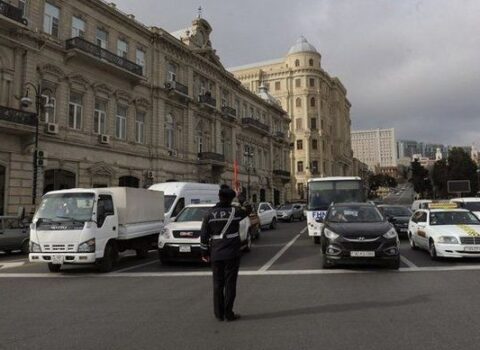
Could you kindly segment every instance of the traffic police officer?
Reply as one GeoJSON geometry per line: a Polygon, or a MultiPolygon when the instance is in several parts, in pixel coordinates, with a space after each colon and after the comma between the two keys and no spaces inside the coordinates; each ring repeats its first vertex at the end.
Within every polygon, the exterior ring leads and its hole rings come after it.
{"type": "Polygon", "coordinates": [[[232,202],[236,195],[234,191],[227,186],[223,185],[219,192],[219,202],[205,217],[202,224],[201,237],[202,259],[206,262],[211,262],[213,272],[214,292],[214,313],[216,318],[220,321],[226,320],[231,321],[237,320],[240,316],[233,312],[233,307],[236,294],[236,286],[241,254],[241,241],[239,233],[239,223],[246,217],[246,213],[243,209],[232,206],[232,202]]]}

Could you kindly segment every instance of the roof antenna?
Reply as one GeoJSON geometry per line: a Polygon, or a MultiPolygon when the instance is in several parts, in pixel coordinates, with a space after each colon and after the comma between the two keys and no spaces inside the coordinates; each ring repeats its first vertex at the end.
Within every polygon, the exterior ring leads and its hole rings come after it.
{"type": "Polygon", "coordinates": [[[198,8],[198,19],[201,19],[202,17],[202,8],[200,5],[198,8]]]}

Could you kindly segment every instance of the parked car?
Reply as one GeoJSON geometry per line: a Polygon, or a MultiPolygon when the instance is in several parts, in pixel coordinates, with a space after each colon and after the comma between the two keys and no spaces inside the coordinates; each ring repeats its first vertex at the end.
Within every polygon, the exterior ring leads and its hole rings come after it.
{"type": "Polygon", "coordinates": [[[276,211],[277,216],[278,220],[286,221],[291,222],[295,220],[299,220],[302,221],[305,219],[304,212],[304,207],[302,204],[294,203],[290,203],[288,204],[284,204],[278,207],[276,211]]]}
{"type": "Polygon", "coordinates": [[[408,238],[408,227],[410,218],[412,215],[412,211],[408,208],[403,206],[397,205],[379,205],[378,207],[384,216],[395,228],[399,236],[406,238],[408,238]]]}
{"type": "Polygon", "coordinates": [[[258,208],[256,212],[259,218],[261,227],[267,227],[271,229],[275,229],[277,224],[277,220],[278,220],[276,211],[270,203],[266,202],[262,202],[258,204],[258,208]]]}
{"type": "Polygon", "coordinates": [[[456,203],[458,204],[460,208],[463,208],[469,210],[475,214],[479,219],[480,217],[480,198],[476,197],[466,197],[462,198],[459,198],[451,199],[451,202],[456,203]]]}
{"type": "Polygon", "coordinates": [[[329,268],[340,263],[377,263],[384,264],[393,269],[398,269],[400,264],[399,241],[398,236],[394,228],[382,215],[373,203],[344,203],[340,204],[332,204],[328,210],[325,219],[323,220],[324,226],[322,232],[321,240],[323,257],[323,268],[329,268]]]}
{"type": "Polygon", "coordinates": [[[27,223],[22,220],[24,219],[20,216],[16,217],[6,216],[0,216],[0,251],[3,251],[8,254],[13,251],[20,250],[24,254],[28,254],[29,250],[29,228],[27,223]]]}

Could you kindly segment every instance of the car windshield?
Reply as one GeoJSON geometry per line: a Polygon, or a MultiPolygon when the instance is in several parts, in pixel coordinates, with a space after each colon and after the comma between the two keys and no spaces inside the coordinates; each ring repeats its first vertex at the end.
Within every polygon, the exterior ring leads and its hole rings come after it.
{"type": "Polygon", "coordinates": [[[332,202],[338,203],[353,202],[361,202],[364,200],[364,196],[362,184],[360,181],[321,181],[308,183],[308,206],[309,210],[326,210],[332,202]]]}
{"type": "Polygon", "coordinates": [[[174,195],[165,195],[164,198],[164,207],[165,213],[169,212],[174,202],[177,197],[174,195]]]}
{"type": "Polygon", "coordinates": [[[473,214],[469,212],[455,211],[445,211],[441,212],[430,212],[430,225],[480,225],[479,219],[473,214]]]}
{"type": "Polygon", "coordinates": [[[379,212],[376,207],[370,206],[335,206],[330,209],[327,217],[327,221],[334,223],[363,223],[382,222],[383,218],[379,212]]]}
{"type": "Polygon", "coordinates": [[[282,210],[287,210],[292,209],[293,205],[291,204],[284,204],[282,205],[277,209],[282,210]]]}
{"type": "Polygon", "coordinates": [[[203,219],[207,214],[211,208],[212,207],[188,207],[184,209],[183,209],[176,218],[174,222],[186,222],[203,221],[203,219]]]}
{"type": "Polygon", "coordinates": [[[464,202],[462,205],[463,208],[473,211],[480,211],[480,202],[464,202]]]}
{"type": "Polygon", "coordinates": [[[64,193],[60,194],[52,194],[44,196],[36,215],[36,218],[44,222],[63,222],[72,221],[83,222],[91,220],[94,203],[94,193],[64,193]]]}
{"type": "Polygon", "coordinates": [[[405,207],[398,206],[392,207],[383,207],[382,210],[385,215],[387,215],[397,217],[408,216],[408,217],[412,215],[412,213],[409,209],[405,207]]]}

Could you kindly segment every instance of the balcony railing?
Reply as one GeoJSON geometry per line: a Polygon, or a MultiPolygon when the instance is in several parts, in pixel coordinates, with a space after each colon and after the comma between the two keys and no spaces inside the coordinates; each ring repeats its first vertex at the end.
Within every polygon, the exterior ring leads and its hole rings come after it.
{"type": "Polygon", "coordinates": [[[80,37],[76,37],[66,41],[66,50],[76,49],[80,50],[86,53],[108,62],[121,68],[126,70],[139,76],[143,76],[143,68],[135,63],[113,53],[107,50],[80,37]]]}
{"type": "Polygon", "coordinates": [[[255,127],[257,129],[265,133],[269,133],[270,128],[269,127],[268,125],[264,124],[258,120],[257,120],[253,118],[243,118],[242,120],[242,124],[255,127]]]}
{"type": "Polygon", "coordinates": [[[188,96],[188,86],[182,84],[177,81],[167,81],[165,84],[165,88],[175,91],[183,95],[188,96]]]}
{"type": "Polygon", "coordinates": [[[29,126],[36,126],[36,114],[2,106],[0,106],[0,121],[5,121],[24,125],[29,126]]]}
{"type": "Polygon", "coordinates": [[[20,23],[24,25],[28,24],[27,18],[26,20],[23,16],[23,10],[10,4],[0,0],[0,15],[2,15],[10,19],[20,23]]]}
{"type": "Polygon", "coordinates": [[[225,156],[222,154],[220,154],[212,152],[202,152],[198,154],[198,156],[199,160],[208,161],[225,162],[225,156]]]}
{"type": "Polygon", "coordinates": [[[237,114],[236,108],[235,110],[234,108],[227,106],[222,106],[222,112],[225,114],[234,118],[236,118],[237,114]]]}
{"type": "Polygon", "coordinates": [[[273,170],[273,174],[277,176],[283,177],[287,177],[289,178],[291,177],[291,173],[289,171],[281,170],[273,170]]]}
{"type": "Polygon", "coordinates": [[[283,139],[287,136],[286,135],[285,133],[280,131],[276,131],[274,135],[277,138],[283,139]]]}
{"type": "Polygon", "coordinates": [[[213,96],[206,94],[198,95],[199,103],[207,105],[213,108],[216,108],[216,99],[212,97],[213,96]]]}

